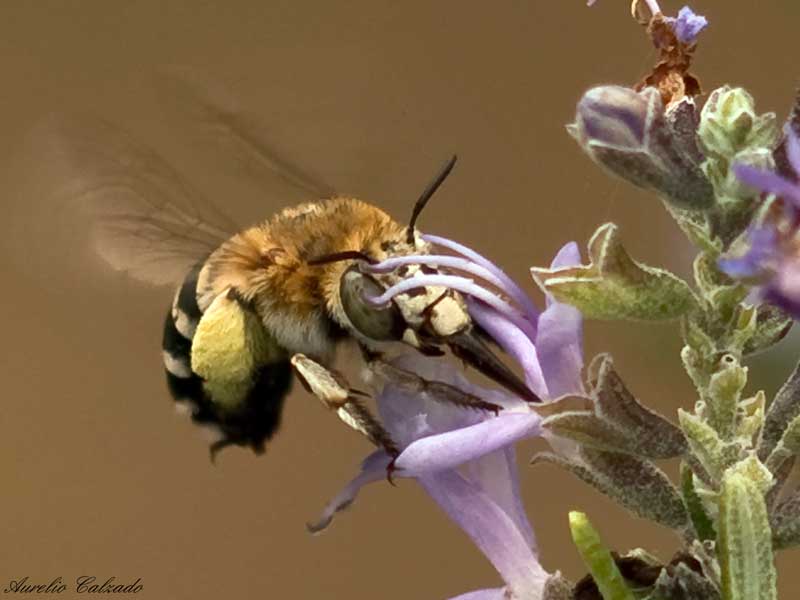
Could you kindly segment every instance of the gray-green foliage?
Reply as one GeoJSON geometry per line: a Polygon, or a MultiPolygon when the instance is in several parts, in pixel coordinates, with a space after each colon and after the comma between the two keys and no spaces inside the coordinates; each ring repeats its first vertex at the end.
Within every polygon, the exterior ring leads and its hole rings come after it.
{"type": "MultiPolygon", "coordinates": [[[[676,424],[649,408],[628,390],[608,356],[597,357],[590,369],[583,404],[555,403],[542,424],[559,452],[538,454],[533,461],[560,465],[639,516],[675,530],[680,540],[676,555],[643,590],[637,589],[634,597],[650,600],[776,600],[778,591],[773,552],[800,545],[800,490],[790,488],[790,474],[800,455],[800,366],[770,402],[762,391],[748,389],[747,357],[770,348],[784,338],[793,321],[778,308],[761,302],[748,281],[735,281],[718,268],[719,257],[747,252],[749,225],[760,223],[775,206],[773,197],[760,202],[758,192],[738,182],[731,167],[738,163],[772,170],[781,132],[774,113],[757,114],[752,96],[743,89],[726,86],[712,92],[699,114],[690,98],[665,108],[654,91],[635,92],[612,86],[591,89],[579,104],[576,122],[569,130],[593,160],[626,180],[656,193],[698,250],[690,283],[665,270],[634,261],[621,242],[619,230],[613,223],[599,227],[588,244],[588,264],[569,268],[532,270],[539,285],[556,299],[577,306],[587,318],[614,320],[679,320],[684,343],[680,359],[696,389],[697,397],[685,399],[676,424]],[[667,459],[680,460],[680,482],[674,485],[656,462],[667,459]],[[632,124],[639,115],[643,126],[632,124]]],[[[597,550],[598,536],[591,534],[592,544],[575,539],[585,559],[589,545],[598,552],[595,566],[586,561],[605,600],[630,596],[605,553],[597,550]]]]}

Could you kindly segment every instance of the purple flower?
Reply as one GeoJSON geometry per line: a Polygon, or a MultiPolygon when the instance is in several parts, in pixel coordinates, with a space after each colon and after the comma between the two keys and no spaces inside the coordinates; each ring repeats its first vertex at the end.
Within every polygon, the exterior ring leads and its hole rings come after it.
{"type": "MultiPolygon", "coordinates": [[[[549,575],[540,565],[533,531],[524,511],[520,495],[514,444],[524,438],[541,435],[541,418],[530,404],[502,390],[482,388],[471,383],[450,363],[410,353],[391,362],[385,369],[376,368],[373,375],[379,391],[376,397],[381,421],[401,451],[395,462],[397,476],[415,479],[458,526],[469,536],[501,575],[505,587],[472,592],[458,597],[462,600],[540,599],[549,575]],[[463,409],[437,399],[434,393],[407,387],[402,378],[391,375],[396,367],[426,380],[442,382],[504,408],[498,415],[483,411],[463,409]]],[[[507,301],[468,278],[453,276],[458,290],[466,297],[473,319],[518,363],[530,388],[545,399],[582,392],[582,323],[579,311],[548,298],[546,309],[541,313],[519,286],[495,265],[469,248],[443,238],[425,235],[427,242],[460,255],[440,255],[394,258],[371,268],[385,270],[413,262],[454,269],[478,277],[504,294],[507,301]]],[[[359,474],[326,505],[318,522],[308,527],[314,533],[329,525],[335,513],[350,505],[364,484],[384,480],[391,458],[381,449],[364,459],[359,474]]],[[[571,243],[562,248],[553,262],[553,267],[581,264],[577,244],[571,243]]]]}
{"type": "Polygon", "coordinates": [[[668,17],[667,22],[671,25],[676,36],[681,43],[688,45],[693,45],[696,41],[698,36],[708,25],[708,20],[703,15],[697,15],[689,6],[684,6],[679,12],[677,18],[668,17]]]}
{"type": "MultiPolygon", "coordinates": [[[[745,164],[736,164],[733,168],[736,177],[743,183],[763,193],[772,194],[783,200],[783,207],[774,206],[758,224],[751,226],[747,235],[747,251],[742,254],[725,257],[719,261],[720,268],[730,276],[739,279],[748,280],[759,285],[756,293],[763,300],[779,306],[800,318],[800,233],[798,226],[800,215],[800,183],[771,171],[765,171],[745,164]]],[[[786,147],[787,157],[794,172],[800,174],[800,137],[787,126],[786,131],[786,147]]]]}
{"type": "MultiPolygon", "coordinates": [[[[666,17],[667,22],[672,28],[678,40],[682,43],[688,46],[693,45],[696,41],[698,36],[708,25],[708,20],[704,16],[696,14],[689,6],[684,6],[679,12],[677,17],[666,17]]],[[[652,15],[661,14],[661,9],[656,0],[644,0],[652,15]]],[[[591,6],[595,4],[596,0],[587,0],[587,5],[591,6]]]]}
{"type": "MultiPolygon", "coordinates": [[[[774,194],[792,203],[795,210],[800,209],[800,183],[787,178],[771,171],[765,171],[745,164],[735,164],[734,173],[740,181],[759,191],[774,194]]],[[[786,147],[787,157],[792,168],[796,174],[800,175],[800,138],[788,125],[785,129],[786,137],[786,147]]]]}

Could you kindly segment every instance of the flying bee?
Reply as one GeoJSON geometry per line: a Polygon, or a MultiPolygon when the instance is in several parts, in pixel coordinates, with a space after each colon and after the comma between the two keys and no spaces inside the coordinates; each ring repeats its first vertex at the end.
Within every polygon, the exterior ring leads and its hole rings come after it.
{"type": "MultiPolygon", "coordinates": [[[[164,323],[162,350],[168,387],[175,400],[188,408],[194,422],[210,426],[219,434],[210,447],[211,457],[228,445],[246,446],[260,454],[277,429],[294,370],[304,384],[349,425],[395,455],[395,445],[341,374],[331,369],[335,347],[345,339],[356,340],[367,363],[398,342],[427,354],[443,354],[444,348],[529,402],[539,398],[490,351],[470,317],[463,296],[443,285],[414,285],[414,277],[439,273],[435,267],[411,264],[387,271],[374,268],[388,259],[431,254],[431,246],[415,227],[420,213],[455,165],[454,156],[422,192],[406,225],[398,222],[376,206],[349,196],[335,195],[284,209],[261,223],[239,231],[214,208],[199,202],[199,198],[160,157],[113,127],[83,121],[57,125],[59,154],[76,174],[65,189],[90,215],[94,247],[107,264],[141,281],[167,283],[181,279],[164,323]],[[377,299],[409,280],[413,285],[378,304],[377,299]]],[[[252,139],[243,122],[206,99],[203,110],[218,115],[218,126],[241,139],[252,139]]],[[[249,145],[273,171],[282,164],[264,145],[249,145]]],[[[497,406],[460,394],[459,402],[479,409],[498,410],[497,406]]],[[[293,172],[286,178],[308,191],[321,188],[293,172]]]]}

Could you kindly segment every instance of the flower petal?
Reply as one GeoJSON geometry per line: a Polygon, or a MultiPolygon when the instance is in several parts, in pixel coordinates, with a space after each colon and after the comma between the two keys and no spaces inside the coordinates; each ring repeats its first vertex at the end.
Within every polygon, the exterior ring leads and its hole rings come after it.
{"type": "Polygon", "coordinates": [[[708,20],[704,16],[696,14],[690,7],[685,6],[678,12],[678,17],[674,20],[673,27],[677,38],[684,44],[695,44],[698,35],[708,26],[708,20]]]}
{"type": "MultiPolygon", "coordinates": [[[[380,450],[372,453],[363,461],[358,475],[353,479],[332,499],[326,505],[317,521],[307,524],[308,531],[313,534],[321,532],[331,523],[336,513],[350,506],[363,486],[386,478],[387,474],[387,468],[391,459],[384,451],[380,450]]],[[[397,476],[403,476],[399,472],[397,476]]]]}
{"type": "MultiPolygon", "coordinates": [[[[381,420],[393,439],[402,448],[420,438],[466,427],[484,420],[490,413],[457,407],[431,398],[428,393],[405,389],[388,380],[376,397],[377,406],[381,420]]],[[[446,361],[433,359],[417,353],[407,353],[392,360],[392,365],[430,381],[436,381],[449,384],[463,391],[480,397],[487,401],[506,407],[510,404],[503,400],[506,396],[500,392],[493,390],[487,390],[470,384],[454,364],[446,361]]]]}
{"type": "Polygon", "coordinates": [[[577,266],[581,264],[581,257],[579,247],[575,241],[571,241],[564,245],[558,252],[551,263],[550,268],[553,269],[577,266]]]}
{"type": "Polygon", "coordinates": [[[508,596],[506,594],[506,588],[494,588],[492,589],[488,589],[478,590],[459,595],[459,596],[451,598],[450,600],[508,600],[508,596]]]}
{"type": "Polygon", "coordinates": [[[471,316],[507,354],[513,357],[523,370],[525,377],[525,381],[529,388],[541,397],[546,397],[548,393],[547,385],[539,363],[537,351],[532,339],[524,332],[498,312],[483,303],[468,299],[468,307],[471,316]]]}
{"type": "Polygon", "coordinates": [[[528,596],[542,592],[548,577],[547,572],[542,568],[532,550],[514,522],[490,496],[457,472],[451,470],[420,477],[418,481],[454,522],[465,531],[496,569],[512,592],[523,592],[528,596]]]}
{"type": "Polygon", "coordinates": [[[534,412],[520,413],[509,412],[467,427],[425,437],[410,443],[396,459],[395,466],[402,471],[404,476],[418,476],[454,468],[464,463],[478,458],[523,439],[540,433],[541,417],[534,412]]]}
{"type": "Polygon", "coordinates": [[[790,126],[786,126],[786,144],[787,156],[792,167],[797,175],[800,176],[800,136],[798,136],[790,126]]]}
{"type": "Polygon", "coordinates": [[[583,366],[582,327],[582,316],[579,310],[568,305],[553,301],[541,315],[535,345],[540,367],[547,385],[549,398],[553,398],[572,393],[581,393],[583,389],[581,374],[583,366]]]}
{"type": "Polygon", "coordinates": [[[747,236],[749,247],[746,253],[740,256],[722,258],[718,260],[719,267],[728,275],[735,278],[752,278],[771,268],[778,254],[778,234],[774,227],[765,225],[758,227],[751,227],[747,236]]]}
{"type": "Polygon", "coordinates": [[[783,261],[775,276],[764,289],[764,296],[767,301],[778,306],[796,318],[800,318],[800,266],[793,260],[790,259],[783,261]]]}
{"type": "Polygon", "coordinates": [[[800,186],[788,180],[773,172],[767,171],[743,164],[735,164],[733,168],[736,177],[742,182],[751,187],[761,191],[771,193],[783,198],[791,201],[800,206],[800,186]]]}
{"type": "Polygon", "coordinates": [[[534,534],[523,505],[519,483],[519,474],[514,446],[510,446],[491,453],[477,460],[465,465],[464,472],[468,479],[479,485],[513,520],[531,548],[536,552],[536,543],[534,534]]]}
{"type": "MultiPolygon", "coordinates": [[[[581,258],[579,246],[574,240],[561,247],[552,261],[549,269],[562,269],[579,266],[581,265],[581,258]]],[[[556,301],[550,294],[546,294],[546,304],[548,307],[556,301]]]]}

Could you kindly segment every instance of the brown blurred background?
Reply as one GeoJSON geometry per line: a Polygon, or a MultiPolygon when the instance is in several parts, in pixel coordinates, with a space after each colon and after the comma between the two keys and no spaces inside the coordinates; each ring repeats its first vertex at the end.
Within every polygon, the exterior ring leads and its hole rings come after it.
{"type": "MultiPolygon", "coordinates": [[[[628,1],[602,0],[590,10],[580,0],[483,2],[314,2],[40,1],[4,3],[0,34],[0,72],[5,77],[0,98],[0,164],[13,164],[26,132],[47,112],[76,109],[106,117],[155,147],[195,185],[236,215],[265,216],[293,199],[267,197],[251,184],[218,172],[164,117],[152,89],[151,73],[163,64],[190,64],[234,88],[243,105],[260,116],[281,148],[337,187],[375,202],[402,219],[422,186],[451,151],[460,153],[458,169],[423,216],[423,228],[482,249],[524,282],[528,266],[546,264],[560,245],[571,238],[583,245],[599,223],[615,220],[635,257],[686,273],[691,260],[680,235],[653,197],[608,178],[586,159],[563,130],[582,91],[595,83],[634,83],[654,59],[641,29],[628,16],[628,1]]],[[[440,598],[501,583],[491,566],[412,481],[371,486],[320,538],[307,535],[303,526],[351,474],[368,447],[299,389],[288,402],[283,429],[263,458],[235,448],[223,453],[216,468],[208,463],[205,442],[194,428],[175,415],[164,384],[159,348],[162,319],[173,293],[99,277],[92,284],[48,285],[49,273],[28,273],[24,256],[5,256],[2,262],[0,470],[0,588],[25,575],[36,581],[92,575],[144,582],[143,598],[440,598]]],[[[698,0],[692,5],[713,23],[703,37],[695,68],[707,90],[726,82],[746,85],[757,97],[760,109],[786,113],[797,81],[796,44],[800,7],[794,0],[731,1],[698,0]]],[[[621,550],[642,545],[668,560],[679,542],[668,532],[634,518],[571,477],[550,467],[529,468],[522,462],[523,493],[541,545],[544,566],[578,579],[585,572],[569,540],[565,511],[575,508],[588,512],[610,544],[621,550]]],[[[676,326],[587,325],[587,356],[611,350],[632,391],[667,414],[693,403],[692,389],[679,364],[676,326]]],[[[791,339],[752,363],[753,385],[773,391],[792,365],[799,345],[791,339]]],[[[782,598],[791,598],[800,578],[791,568],[797,553],[780,555],[782,598]]],[[[528,443],[519,453],[524,460],[539,446],[528,443]]],[[[9,236],[14,220],[0,224],[0,235],[9,236]]],[[[664,11],[675,12],[682,5],[664,0],[664,11]]]]}

